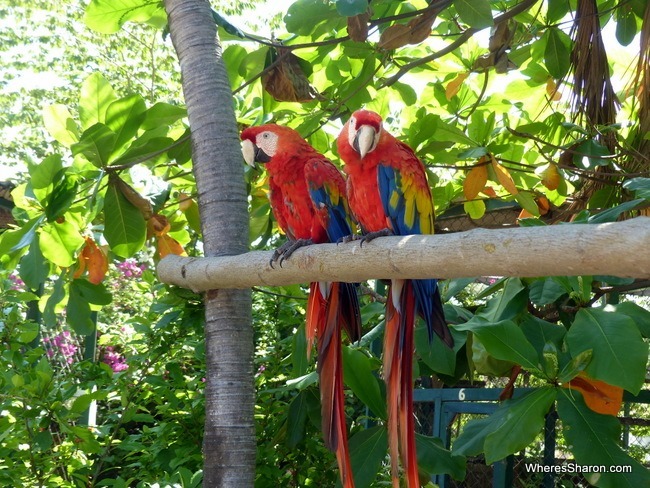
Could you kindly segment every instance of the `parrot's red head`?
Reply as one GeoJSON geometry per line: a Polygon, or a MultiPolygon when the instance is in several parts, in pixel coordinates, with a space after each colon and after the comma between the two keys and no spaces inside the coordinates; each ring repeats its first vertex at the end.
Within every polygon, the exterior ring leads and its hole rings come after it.
{"type": "Polygon", "coordinates": [[[374,112],[362,109],[354,112],[347,124],[347,142],[359,155],[361,159],[376,148],[382,132],[382,120],[381,116],[374,112]]]}
{"type": "Polygon", "coordinates": [[[301,137],[299,133],[288,127],[281,126],[274,124],[268,124],[246,128],[241,134],[242,144],[242,153],[247,164],[254,166],[255,162],[266,163],[270,162],[276,155],[282,152],[285,148],[298,147],[306,144],[305,140],[301,137]]]}

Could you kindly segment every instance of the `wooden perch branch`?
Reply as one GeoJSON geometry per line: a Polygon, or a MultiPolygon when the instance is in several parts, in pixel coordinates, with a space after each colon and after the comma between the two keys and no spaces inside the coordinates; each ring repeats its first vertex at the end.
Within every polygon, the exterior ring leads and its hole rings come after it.
{"type": "Polygon", "coordinates": [[[517,276],[521,277],[591,275],[612,275],[621,277],[650,278],[650,217],[640,217],[617,223],[560,225],[497,230],[479,229],[454,234],[398,236],[378,238],[360,247],[359,242],[314,245],[299,249],[281,267],[270,268],[271,251],[259,251],[233,256],[195,258],[168,256],[159,263],[157,270],[160,281],[191,289],[197,292],[211,289],[244,288],[255,286],[278,286],[315,281],[341,281],[356,282],[379,278],[450,278],[488,276],[517,276]]]}

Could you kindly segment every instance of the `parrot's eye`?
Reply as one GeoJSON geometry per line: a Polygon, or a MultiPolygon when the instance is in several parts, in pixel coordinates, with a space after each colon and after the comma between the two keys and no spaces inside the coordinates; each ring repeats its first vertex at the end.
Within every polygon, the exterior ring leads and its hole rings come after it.
{"type": "Polygon", "coordinates": [[[278,138],[277,134],[269,131],[266,131],[259,134],[256,141],[256,145],[269,157],[273,157],[277,150],[278,138]]]}

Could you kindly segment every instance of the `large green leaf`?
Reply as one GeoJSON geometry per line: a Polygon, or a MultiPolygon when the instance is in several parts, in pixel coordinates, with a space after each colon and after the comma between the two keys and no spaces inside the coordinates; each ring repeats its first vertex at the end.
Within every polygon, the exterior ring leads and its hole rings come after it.
{"type": "Polygon", "coordinates": [[[66,306],[66,321],[78,335],[90,335],[95,329],[95,324],[91,317],[91,309],[89,303],[81,294],[76,283],[75,279],[70,285],[69,289],[68,302],[66,306]]]}
{"type": "Polygon", "coordinates": [[[562,326],[545,321],[532,315],[527,315],[520,324],[520,328],[527,339],[533,346],[537,350],[538,354],[542,353],[545,345],[550,343],[560,348],[564,337],[566,333],[566,329],[562,326]]]}
{"type": "Polygon", "coordinates": [[[287,419],[287,435],[286,442],[288,447],[293,449],[302,441],[304,437],[308,411],[307,402],[308,395],[307,390],[303,390],[290,402],[287,419]]]}
{"type": "Polygon", "coordinates": [[[644,486],[650,486],[650,471],[622,450],[618,444],[620,437],[620,423],[614,416],[598,414],[594,412],[586,406],[581,394],[573,389],[559,389],[557,410],[563,425],[562,431],[578,464],[585,466],[632,466],[631,473],[611,473],[606,471],[598,473],[583,473],[590,483],[602,488],[620,488],[624,487],[637,488],[644,486]]]}
{"type": "Polygon", "coordinates": [[[368,0],[336,0],[336,8],[340,15],[349,17],[358,15],[367,11],[368,9],[368,0]]]}
{"type": "Polygon", "coordinates": [[[622,213],[632,210],[646,201],[642,198],[626,202],[614,207],[607,209],[588,218],[587,222],[593,224],[598,223],[615,222],[622,213]]]}
{"type": "MultiPolygon", "coordinates": [[[[187,116],[187,110],[183,107],[162,102],[158,102],[151,107],[146,111],[144,120],[141,125],[142,130],[149,130],[157,128],[161,126],[168,126],[187,116]]],[[[228,47],[227,50],[231,48],[238,47],[243,50],[240,46],[233,45],[228,47]]],[[[225,52],[224,54],[224,60],[226,57],[225,52]]]]}
{"type": "Polygon", "coordinates": [[[41,284],[44,283],[49,273],[50,266],[46,262],[41,250],[38,239],[34,239],[31,243],[28,253],[24,255],[20,262],[19,275],[29,289],[37,291],[41,284]]]}
{"type": "Polygon", "coordinates": [[[34,195],[45,206],[46,198],[52,190],[55,184],[59,183],[62,173],[63,168],[61,155],[57,154],[52,154],[43,159],[41,162],[36,164],[28,162],[29,173],[30,177],[30,184],[33,191],[34,195]]]}
{"type": "Polygon", "coordinates": [[[306,374],[308,368],[307,353],[307,345],[305,327],[304,321],[298,328],[294,334],[292,339],[293,345],[291,354],[292,362],[292,373],[294,377],[297,377],[306,374]]]}
{"type": "Polygon", "coordinates": [[[164,11],[163,2],[159,0],[92,0],[86,9],[85,18],[85,22],[87,26],[96,31],[105,34],[109,34],[117,32],[123,24],[129,21],[138,22],[146,22],[151,21],[154,16],[164,16],[164,11]]]}
{"type": "Polygon", "coordinates": [[[574,357],[579,353],[590,349],[593,350],[593,357],[586,370],[590,377],[601,380],[613,385],[619,386],[637,395],[644,382],[648,357],[648,345],[643,340],[638,328],[632,319],[626,315],[595,308],[582,309],[577,313],[573,324],[566,335],[566,342],[570,352],[574,357]]]}
{"type": "Polygon", "coordinates": [[[99,305],[109,305],[112,301],[112,295],[103,284],[94,284],[85,279],[76,279],[72,281],[71,287],[79,294],[79,296],[89,303],[99,305]]]}
{"type": "Polygon", "coordinates": [[[301,35],[310,35],[314,30],[317,25],[326,20],[335,19],[340,17],[333,4],[316,0],[298,0],[290,6],[284,19],[287,31],[293,33],[301,35]]]}
{"type": "Polygon", "coordinates": [[[65,220],[61,222],[50,222],[45,224],[42,228],[40,235],[40,247],[45,258],[57,265],[61,267],[69,267],[76,262],[75,253],[84,244],[85,240],[81,235],[78,228],[69,221],[65,220]]]}
{"type": "Polygon", "coordinates": [[[127,200],[115,184],[110,183],[107,189],[104,202],[104,212],[105,228],[104,235],[112,251],[119,256],[125,258],[130,257],[142,248],[144,244],[146,236],[146,223],[141,212],[132,204],[127,200]]]}
{"type": "Polygon", "coordinates": [[[622,186],[627,190],[635,192],[635,196],[638,198],[643,198],[650,201],[650,178],[637,177],[625,181],[622,186]]]}
{"type": "Polygon", "coordinates": [[[104,124],[106,112],[108,107],[117,97],[111,86],[103,76],[99,73],[94,73],[85,79],[82,85],[79,102],[79,113],[82,129],[87,129],[99,122],[104,124]]]}
{"type": "Polygon", "coordinates": [[[608,305],[604,307],[604,311],[617,313],[625,315],[631,318],[639,329],[642,335],[646,338],[650,338],[650,311],[640,306],[633,302],[626,302],[614,305],[608,305]]]}
{"type": "Polygon", "coordinates": [[[514,318],[526,310],[528,299],[527,291],[523,284],[519,278],[509,278],[505,280],[504,287],[501,293],[497,293],[494,297],[489,300],[485,308],[480,313],[480,315],[490,321],[495,322],[514,318]]]}
{"type": "Polygon", "coordinates": [[[616,29],[616,37],[620,44],[624,46],[631,44],[635,37],[637,32],[637,25],[636,18],[632,10],[626,5],[619,5],[616,11],[617,12],[616,29]]]}
{"type": "Polygon", "coordinates": [[[85,131],[80,138],[79,142],[72,145],[71,148],[73,155],[82,155],[90,162],[97,167],[102,167],[108,164],[116,144],[117,136],[109,127],[102,123],[96,123],[85,131]]]}
{"type": "Polygon", "coordinates": [[[455,326],[457,330],[467,330],[473,332],[483,344],[488,352],[497,359],[513,362],[522,366],[527,369],[538,369],[538,364],[537,353],[520,328],[514,322],[507,320],[495,323],[491,323],[478,319],[473,319],[466,323],[455,326]]]}
{"type": "Polygon", "coordinates": [[[545,278],[538,278],[529,285],[529,297],[532,303],[539,306],[547,305],[554,302],[563,295],[567,293],[564,287],[551,277],[545,278]]]}
{"type": "Polygon", "coordinates": [[[31,244],[36,236],[37,230],[45,219],[44,214],[29,221],[16,230],[3,232],[0,236],[0,257],[17,251],[23,249],[31,244]]]}
{"type": "Polygon", "coordinates": [[[146,104],[140,95],[134,94],[129,96],[116,100],[107,107],[106,114],[106,124],[117,136],[113,147],[118,148],[123,146],[136,135],[139,128],[145,117],[146,104]]]}
{"type": "Polygon", "coordinates": [[[507,410],[505,414],[485,438],[484,448],[486,462],[490,464],[523,449],[528,445],[533,442],[543,429],[545,416],[548,412],[556,397],[556,388],[544,387],[535,390],[519,398],[505,401],[499,408],[507,410]]]}
{"type": "Polygon", "coordinates": [[[489,0],[454,0],[454,5],[462,21],[474,28],[480,29],[492,26],[494,22],[493,19],[489,0]]]}
{"type": "Polygon", "coordinates": [[[471,420],[464,426],[460,434],[453,443],[452,453],[461,456],[475,456],[484,452],[484,446],[486,438],[494,429],[498,425],[502,423],[508,411],[503,408],[499,408],[489,416],[483,418],[471,420]]]}
{"type": "Polygon", "coordinates": [[[450,376],[454,375],[456,367],[456,357],[457,353],[465,343],[466,339],[466,334],[456,331],[456,329],[451,329],[452,335],[454,339],[454,348],[450,349],[435,335],[430,342],[428,332],[425,323],[420,321],[417,326],[415,332],[415,342],[416,350],[419,356],[424,363],[435,372],[450,376]]]}
{"type": "Polygon", "coordinates": [[[67,107],[61,104],[46,105],[43,110],[43,119],[45,127],[53,138],[68,148],[74,143],[78,141],[79,135],[79,129],[72,115],[67,107]]]}
{"type": "Polygon", "coordinates": [[[546,40],[546,47],[544,53],[544,62],[549,73],[556,79],[562,79],[568,71],[570,66],[570,52],[568,46],[571,41],[565,33],[554,27],[548,29],[543,38],[546,40]]]}
{"type": "Polygon", "coordinates": [[[375,415],[382,418],[386,418],[386,405],[385,400],[382,395],[378,378],[374,373],[373,358],[358,349],[345,346],[342,349],[345,384],[349,386],[358,398],[366,404],[375,415]]]}
{"type": "Polygon", "coordinates": [[[386,457],[387,447],[387,429],[383,426],[377,426],[359,432],[350,438],[349,443],[350,457],[356,488],[367,488],[372,485],[381,466],[386,457]]]}
{"type": "Polygon", "coordinates": [[[60,218],[67,211],[78,196],[78,189],[79,185],[75,178],[70,177],[66,174],[65,170],[61,170],[58,176],[55,180],[54,188],[45,200],[45,213],[47,220],[51,222],[60,218]]]}
{"type": "Polygon", "coordinates": [[[466,461],[465,457],[451,452],[443,446],[442,440],[439,438],[416,434],[416,443],[418,466],[419,470],[425,472],[430,475],[445,473],[450,475],[457,480],[461,480],[465,478],[466,472],[466,461]]]}

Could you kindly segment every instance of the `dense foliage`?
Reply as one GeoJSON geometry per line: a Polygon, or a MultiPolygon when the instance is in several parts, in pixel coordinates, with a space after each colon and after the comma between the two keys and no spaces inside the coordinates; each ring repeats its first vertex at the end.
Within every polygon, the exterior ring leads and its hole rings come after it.
{"type": "MultiPolygon", "coordinates": [[[[22,163],[27,169],[13,193],[15,227],[0,233],[1,274],[0,485],[22,480],[25,486],[197,486],[200,482],[205,359],[201,297],[162,285],[151,271],[160,257],[170,253],[200,255],[202,247],[186,115],[166,34],[163,2],[92,0],[86,7],[79,51],[56,58],[69,67],[71,91],[14,91],[4,103],[3,134],[22,124],[30,137],[13,139],[2,164],[22,163]],[[100,39],[108,65],[84,39],[100,39]],[[21,109],[43,105],[42,115],[21,109]],[[119,46],[125,31],[134,43],[119,46]]],[[[420,0],[299,0],[289,6],[272,39],[246,31],[254,28],[230,5],[213,6],[241,127],[271,121],[292,126],[336,162],[333,140],[351,111],[363,106],[381,113],[391,131],[413,147],[428,167],[441,232],[446,230],[446,217],[463,215],[479,224],[497,208],[517,209],[508,224],[531,225],[602,223],[646,214],[650,192],[648,133],[650,127],[650,7],[648,1],[420,0]],[[599,41],[602,28],[627,49],[599,41]]],[[[633,465],[633,472],[589,478],[596,486],[646,486],[650,472],[618,446],[621,428],[615,417],[624,391],[637,395],[645,383],[650,312],[624,295],[648,287],[648,282],[605,276],[565,276],[559,269],[556,276],[531,279],[499,278],[484,286],[467,279],[443,281],[443,297],[456,344],[451,352],[436,339],[430,344],[423,328],[416,330],[418,376],[436,378],[449,387],[480,376],[530,381],[539,388],[526,395],[504,400],[494,414],[467,424],[450,451],[438,438],[418,437],[422,474],[445,473],[462,480],[467,456],[483,454],[488,464],[525,449],[539,434],[546,414],[555,407],[574,459],[580,464],[633,465]]],[[[321,444],[316,369],[307,360],[303,321],[306,290],[299,286],[255,290],[258,486],[331,486],[336,482],[335,459],[321,444]]],[[[377,292],[368,290],[363,299],[364,338],[344,348],[352,458],[358,487],[386,480],[385,394],[377,348],[384,321],[380,283],[377,292]]],[[[265,174],[249,168],[251,249],[268,249],[283,241],[269,210],[265,174]]],[[[80,17],[80,11],[53,5],[42,14],[60,37],[45,35],[39,42],[58,47],[73,35],[55,19],[80,17]]],[[[2,22],[25,19],[27,8],[2,9],[2,22]]],[[[29,30],[17,29],[5,35],[18,45],[29,30]]],[[[41,58],[41,68],[55,60],[41,58]]],[[[24,69],[17,58],[12,69],[24,69]]]]}

